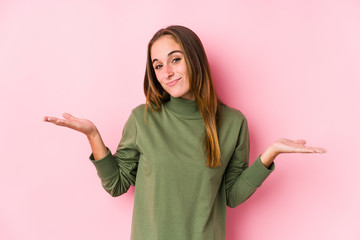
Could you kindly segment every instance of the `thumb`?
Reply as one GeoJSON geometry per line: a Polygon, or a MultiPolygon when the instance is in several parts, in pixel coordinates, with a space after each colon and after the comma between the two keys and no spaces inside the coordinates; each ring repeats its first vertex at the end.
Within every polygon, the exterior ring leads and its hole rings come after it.
{"type": "Polygon", "coordinates": [[[63,117],[66,119],[72,119],[76,117],[73,116],[69,113],[63,113],[63,117]]]}
{"type": "Polygon", "coordinates": [[[293,141],[298,144],[305,145],[306,143],[306,141],[302,139],[298,139],[298,140],[293,141]]]}

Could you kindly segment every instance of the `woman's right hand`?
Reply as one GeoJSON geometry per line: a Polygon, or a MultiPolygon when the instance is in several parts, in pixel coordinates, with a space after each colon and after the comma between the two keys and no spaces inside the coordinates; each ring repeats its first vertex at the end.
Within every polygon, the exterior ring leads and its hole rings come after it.
{"type": "Polygon", "coordinates": [[[98,133],[96,126],[90,121],[86,119],[77,118],[68,113],[64,113],[63,115],[64,119],[49,116],[45,116],[44,119],[45,122],[49,122],[59,126],[62,126],[70,128],[80,132],[84,134],[89,138],[91,138],[95,137],[98,133]]]}

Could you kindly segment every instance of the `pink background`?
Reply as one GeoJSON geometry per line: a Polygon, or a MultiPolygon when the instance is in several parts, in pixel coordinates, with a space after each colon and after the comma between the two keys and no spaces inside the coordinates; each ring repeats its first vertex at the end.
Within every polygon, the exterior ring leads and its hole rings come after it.
{"type": "Polygon", "coordinates": [[[251,162],[271,143],[279,137],[306,138],[310,145],[327,147],[328,153],[324,155],[283,155],[278,158],[276,170],[256,193],[244,204],[234,209],[228,209],[227,239],[261,240],[266,239],[288,240],[305,239],[360,239],[360,173],[359,148],[360,96],[360,3],[354,0],[314,1],[205,1],[184,0],[175,2],[169,1],[30,1],[0,1],[0,100],[1,110],[0,127],[1,155],[0,192],[0,240],[31,239],[37,240],[54,239],[128,239],[130,233],[134,188],[121,197],[113,198],[102,189],[94,167],[88,160],[90,150],[86,138],[81,134],[42,122],[43,115],[60,116],[64,112],[91,119],[99,128],[108,147],[114,151],[120,139],[122,128],[132,108],[144,102],[142,86],[145,64],[147,42],[157,29],[173,24],[189,26],[200,36],[207,51],[219,96],[227,105],[240,109],[248,118],[251,135],[251,162]]]}

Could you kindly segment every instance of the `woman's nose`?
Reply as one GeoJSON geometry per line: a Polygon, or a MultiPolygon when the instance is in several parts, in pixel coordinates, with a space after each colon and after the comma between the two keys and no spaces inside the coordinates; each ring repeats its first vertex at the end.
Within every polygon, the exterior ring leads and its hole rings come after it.
{"type": "Polygon", "coordinates": [[[164,73],[166,78],[172,77],[174,74],[173,69],[169,66],[167,65],[163,67],[165,68],[164,71],[165,69],[164,73]]]}

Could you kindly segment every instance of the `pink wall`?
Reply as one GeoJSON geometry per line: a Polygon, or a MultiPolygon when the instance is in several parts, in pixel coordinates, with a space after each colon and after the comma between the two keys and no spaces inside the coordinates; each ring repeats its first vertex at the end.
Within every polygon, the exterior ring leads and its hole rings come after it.
{"type": "Polygon", "coordinates": [[[102,189],[94,168],[88,160],[90,149],[84,136],[66,129],[59,128],[42,122],[42,117],[49,114],[59,116],[65,111],[93,120],[99,128],[108,147],[115,151],[124,124],[132,108],[144,102],[142,87],[147,42],[155,31],[170,24],[180,24],[192,28],[203,41],[214,73],[216,86],[222,100],[229,105],[242,110],[248,118],[252,142],[252,161],[270,143],[280,137],[307,139],[309,144],[327,147],[328,153],[324,155],[286,155],[278,157],[276,170],[250,200],[235,209],[228,209],[228,239],[258,240],[263,239],[291,240],[302,239],[360,239],[359,221],[360,217],[360,160],[357,152],[359,148],[360,96],[360,2],[351,0],[325,1],[237,1],[221,2],[183,0],[175,2],[169,1],[35,1],[3,0],[0,4],[0,142],[2,159],[0,179],[0,239],[9,240],[32,239],[36,240],[55,239],[129,239],[134,189],[119,198],[112,198],[102,189]]]}

